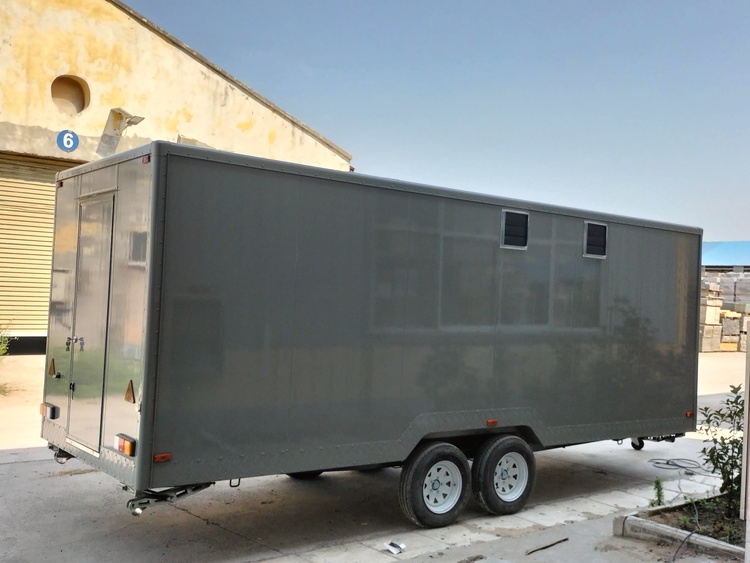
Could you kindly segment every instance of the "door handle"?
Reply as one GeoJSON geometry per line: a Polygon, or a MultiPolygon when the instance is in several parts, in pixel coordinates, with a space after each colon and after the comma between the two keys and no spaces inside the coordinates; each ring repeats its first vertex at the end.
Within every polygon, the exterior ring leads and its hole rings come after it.
{"type": "Polygon", "coordinates": [[[70,352],[70,347],[72,343],[78,343],[80,347],[79,351],[84,351],[84,337],[78,337],[75,336],[71,337],[66,337],[66,352],[70,352]]]}

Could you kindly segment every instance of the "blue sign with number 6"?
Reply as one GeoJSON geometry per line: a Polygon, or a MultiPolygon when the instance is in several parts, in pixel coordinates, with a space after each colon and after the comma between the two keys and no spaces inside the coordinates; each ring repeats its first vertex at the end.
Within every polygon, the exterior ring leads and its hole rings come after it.
{"type": "Polygon", "coordinates": [[[62,150],[66,152],[70,152],[75,151],[79,144],[79,138],[75,132],[68,130],[63,130],[58,134],[57,139],[57,146],[62,150]]]}

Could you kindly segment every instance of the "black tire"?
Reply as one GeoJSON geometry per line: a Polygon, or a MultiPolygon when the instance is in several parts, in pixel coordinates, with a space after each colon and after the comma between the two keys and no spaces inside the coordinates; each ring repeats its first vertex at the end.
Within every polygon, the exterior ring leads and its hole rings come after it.
{"type": "Polygon", "coordinates": [[[312,471],[307,471],[291,473],[287,473],[287,477],[288,476],[294,479],[301,480],[311,480],[316,478],[320,476],[323,472],[322,470],[314,470],[312,471]]]}
{"type": "Polygon", "coordinates": [[[536,471],[534,454],[526,442],[517,436],[499,436],[490,439],[482,445],[475,458],[472,468],[472,489],[475,498],[484,509],[492,514],[503,515],[516,513],[525,505],[533,489],[536,471]]]}
{"type": "Polygon", "coordinates": [[[638,437],[640,438],[635,439],[631,439],[631,444],[632,448],[638,451],[642,450],[644,447],[645,443],[643,439],[643,438],[638,437]]]}
{"type": "Polygon", "coordinates": [[[467,458],[459,449],[450,444],[442,442],[431,442],[423,445],[414,450],[404,464],[400,478],[399,501],[404,515],[420,527],[429,528],[443,527],[453,523],[467,504],[470,494],[470,470],[467,458]]]}

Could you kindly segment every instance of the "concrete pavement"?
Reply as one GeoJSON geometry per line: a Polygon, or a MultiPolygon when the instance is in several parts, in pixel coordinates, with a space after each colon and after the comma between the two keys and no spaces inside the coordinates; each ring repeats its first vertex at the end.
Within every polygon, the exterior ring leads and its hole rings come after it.
{"type": "MultiPolygon", "coordinates": [[[[657,476],[663,481],[668,501],[711,494],[720,481],[697,467],[702,437],[695,435],[669,443],[647,443],[642,451],[635,451],[626,443],[604,442],[539,453],[536,487],[527,507],[515,516],[489,517],[472,502],[457,524],[438,530],[417,530],[400,513],[397,497],[399,470],[385,470],[374,473],[345,472],[326,474],[316,481],[299,482],[280,475],[243,480],[237,489],[223,483],[177,503],[151,508],[138,518],[131,517],[124,504],[131,496],[119,490],[117,481],[73,459],[65,466],[56,465],[38,437],[43,357],[1,357],[0,382],[12,391],[0,399],[0,538],[0,560],[22,562],[54,557],[56,561],[134,560],[139,561],[278,561],[301,562],[334,561],[525,561],[670,561],[676,548],[611,535],[613,516],[647,506],[653,495],[653,482],[657,476]],[[407,545],[403,553],[394,556],[383,545],[391,540],[407,545]],[[554,545],[527,555],[528,551],[559,542],[554,545]],[[673,460],[671,466],[653,460],[673,460]]],[[[744,382],[744,354],[721,353],[701,356],[699,390],[708,395],[724,394],[730,385],[744,382]]],[[[684,561],[721,560],[682,549],[676,559],[684,561]]]]}
{"type": "Polygon", "coordinates": [[[40,437],[41,429],[41,418],[39,414],[39,406],[42,401],[43,391],[45,357],[37,355],[33,356],[0,356],[0,434],[0,450],[35,447],[46,447],[46,442],[40,437]]]}

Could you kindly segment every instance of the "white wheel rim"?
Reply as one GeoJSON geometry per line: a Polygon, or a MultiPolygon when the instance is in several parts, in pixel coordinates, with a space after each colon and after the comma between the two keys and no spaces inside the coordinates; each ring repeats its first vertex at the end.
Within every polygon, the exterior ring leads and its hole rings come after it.
{"type": "Polygon", "coordinates": [[[433,465],[428,471],[423,482],[423,499],[426,507],[432,512],[436,514],[443,514],[455,507],[461,495],[462,485],[462,475],[457,465],[449,461],[442,461],[433,465]]]}
{"type": "Polygon", "coordinates": [[[498,463],[495,469],[494,476],[494,487],[497,495],[503,502],[513,502],[520,498],[527,487],[529,476],[529,472],[527,463],[523,456],[516,452],[512,452],[503,456],[498,463]]]}

